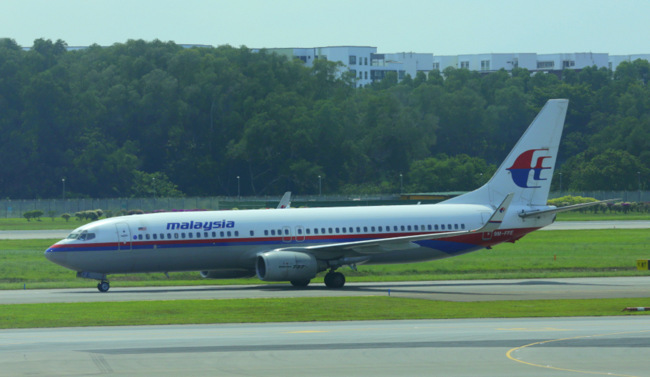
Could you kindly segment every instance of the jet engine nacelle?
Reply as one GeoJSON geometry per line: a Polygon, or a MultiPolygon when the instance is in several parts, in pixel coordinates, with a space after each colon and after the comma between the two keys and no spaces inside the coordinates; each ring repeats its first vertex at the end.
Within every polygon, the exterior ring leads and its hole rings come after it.
{"type": "Polygon", "coordinates": [[[288,281],[309,280],[315,277],[319,270],[319,263],[313,255],[304,252],[284,251],[270,251],[258,255],[256,263],[256,272],[259,279],[265,281],[288,281]]]}
{"type": "Polygon", "coordinates": [[[231,269],[221,270],[200,271],[201,278],[214,279],[226,279],[245,278],[254,277],[255,275],[254,271],[249,270],[231,269]]]}

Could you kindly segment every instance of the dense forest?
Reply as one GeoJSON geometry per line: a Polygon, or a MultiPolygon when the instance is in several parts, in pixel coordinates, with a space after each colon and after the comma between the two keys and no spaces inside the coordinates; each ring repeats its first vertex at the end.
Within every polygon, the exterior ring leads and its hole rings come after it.
{"type": "Polygon", "coordinates": [[[394,74],[365,88],[356,88],[353,76],[338,74],[339,64],[318,59],[312,67],[266,52],[255,53],[246,47],[184,48],[171,42],[133,40],[108,47],[92,46],[84,50],[68,51],[64,41],[37,40],[27,52],[10,39],[0,39],[0,198],[60,198],[63,180],[68,197],[206,196],[235,195],[277,195],[287,190],[304,195],[323,193],[423,192],[473,189],[486,181],[548,98],[569,98],[570,102],[559,161],[564,190],[637,190],[640,182],[646,190],[650,172],[650,65],[645,59],[619,65],[615,72],[605,69],[564,70],[560,75],[529,72],[523,69],[483,74],[462,69],[447,69],[398,80],[394,74]]]}

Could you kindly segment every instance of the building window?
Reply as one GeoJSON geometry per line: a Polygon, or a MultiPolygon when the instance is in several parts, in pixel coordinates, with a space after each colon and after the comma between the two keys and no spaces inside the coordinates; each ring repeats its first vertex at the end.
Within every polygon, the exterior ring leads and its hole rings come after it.
{"type": "Polygon", "coordinates": [[[366,81],[368,78],[368,72],[366,71],[365,70],[364,74],[366,81]]]}
{"type": "Polygon", "coordinates": [[[350,55],[352,56],[349,56],[349,65],[356,65],[356,62],[357,58],[358,57],[350,55]]]}
{"type": "Polygon", "coordinates": [[[433,65],[433,70],[437,70],[440,71],[440,63],[438,62],[434,62],[433,65]]]}
{"type": "Polygon", "coordinates": [[[484,71],[489,71],[490,69],[490,60],[482,60],[481,63],[481,70],[484,71]]]}
{"type": "Polygon", "coordinates": [[[469,69],[469,61],[461,61],[460,64],[460,68],[463,69],[469,69]]]}
{"type": "Polygon", "coordinates": [[[554,68],[554,61],[541,61],[537,62],[537,68],[540,69],[554,68]]]}
{"type": "Polygon", "coordinates": [[[365,64],[363,64],[367,66],[368,64],[368,58],[366,57],[364,58],[365,64]]]}
{"type": "Polygon", "coordinates": [[[575,66],[575,61],[569,60],[564,60],[563,63],[563,68],[570,68],[575,66]]]}

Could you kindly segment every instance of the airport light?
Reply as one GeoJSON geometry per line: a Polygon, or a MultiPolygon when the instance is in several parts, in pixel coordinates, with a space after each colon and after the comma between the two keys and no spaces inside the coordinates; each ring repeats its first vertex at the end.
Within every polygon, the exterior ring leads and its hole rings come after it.
{"type": "Polygon", "coordinates": [[[65,178],[62,178],[62,200],[65,200],[65,178]]]}
{"type": "Polygon", "coordinates": [[[156,192],[155,181],[155,177],[152,177],[152,181],[153,195],[154,201],[156,198],[156,192]]]}
{"type": "Polygon", "coordinates": [[[322,195],[322,179],[321,175],[318,175],[319,187],[319,197],[323,196],[322,195]]]}
{"type": "Polygon", "coordinates": [[[400,173],[400,196],[403,192],[403,175],[404,174],[400,173]]]}
{"type": "Polygon", "coordinates": [[[237,196],[239,201],[240,199],[240,176],[235,177],[237,178],[237,190],[238,194],[237,196]]]}

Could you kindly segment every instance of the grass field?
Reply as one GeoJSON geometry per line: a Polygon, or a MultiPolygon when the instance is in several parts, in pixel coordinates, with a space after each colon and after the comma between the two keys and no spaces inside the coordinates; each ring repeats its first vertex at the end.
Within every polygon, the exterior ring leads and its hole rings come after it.
{"type": "MultiPolygon", "coordinates": [[[[343,269],[348,281],[405,281],[509,278],[538,278],[592,276],[631,276],[648,275],[647,271],[636,271],[636,259],[650,259],[650,231],[642,229],[617,229],[613,230],[583,230],[534,232],[514,244],[501,244],[490,250],[483,250],[452,258],[415,264],[362,266],[356,272],[349,269],[343,269]]],[[[43,255],[44,250],[57,240],[0,240],[0,289],[90,287],[96,285],[93,281],[77,279],[74,272],[47,261],[43,255]]],[[[110,275],[112,287],[125,286],[187,285],[210,284],[263,284],[256,279],[218,280],[203,280],[197,272],[170,273],[170,280],[161,274],[110,275]]],[[[322,282],[322,276],[315,279],[314,283],[322,282]]]]}
{"type": "Polygon", "coordinates": [[[64,304],[31,304],[2,306],[0,312],[0,328],[15,328],[148,325],[226,323],[280,322],[424,319],[543,317],[641,315],[649,313],[643,312],[632,314],[622,312],[623,307],[647,305],[647,299],[561,300],[470,302],[453,302],[385,297],[325,298],[316,298],[201,300],[130,302],[107,302],[64,304]]]}
{"type": "MultiPolygon", "coordinates": [[[[513,317],[622,315],[621,309],[628,306],[650,306],[647,299],[556,300],[477,302],[447,302],[388,297],[359,297],[355,298],[318,298],[156,301],[140,302],[0,305],[0,328],[174,324],[352,320],[513,317]]],[[[359,266],[359,271],[344,270],[349,281],[394,281],[417,280],[563,277],[584,276],[623,276],[648,275],[647,271],[636,271],[636,259],[650,259],[650,232],[646,230],[610,230],[549,231],[532,233],[515,244],[501,244],[492,249],[438,261],[405,265],[359,266]]],[[[49,262],[43,256],[44,249],[58,240],[0,240],[0,289],[84,287],[93,287],[95,282],[75,278],[74,272],[49,262]]],[[[202,280],[197,273],[170,273],[170,280],[160,274],[111,275],[112,286],[195,285],[202,284],[263,284],[257,279],[223,280],[202,280]]],[[[322,282],[322,276],[313,282],[322,282]]]]}

